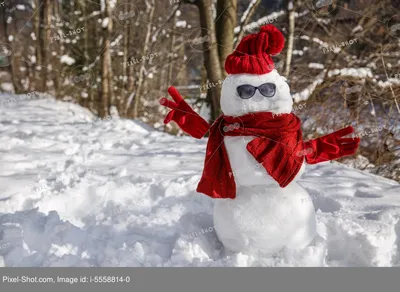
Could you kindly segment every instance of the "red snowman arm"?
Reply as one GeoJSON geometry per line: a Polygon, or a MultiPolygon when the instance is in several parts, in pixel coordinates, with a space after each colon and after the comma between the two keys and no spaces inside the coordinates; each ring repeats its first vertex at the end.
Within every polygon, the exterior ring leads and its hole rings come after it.
{"type": "Polygon", "coordinates": [[[168,124],[171,120],[177,123],[178,126],[185,132],[191,136],[195,138],[200,139],[206,134],[210,127],[210,125],[187,104],[182,97],[178,91],[175,87],[169,87],[168,92],[174,100],[175,102],[171,101],[164,97],[160,99],[160,104],[172,110],[167,114],[163,124],[168,124]]]}
{"type": "Polygon", "coordinates": [[[360,138],[342,138],[345,136],[350,134],[354,132],[354,129],[350,126],[325,136],[312,140],[308,141],[304,143],[304,149],[306,162],[309,164],[315,164],[340,158],[346,156],[355,154],[358,148],[360,142],[360,138]]]}

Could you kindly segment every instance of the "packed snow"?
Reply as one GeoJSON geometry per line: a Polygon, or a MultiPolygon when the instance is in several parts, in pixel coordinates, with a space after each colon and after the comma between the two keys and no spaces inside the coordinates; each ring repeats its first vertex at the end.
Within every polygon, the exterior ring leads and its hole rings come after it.
{"type": "Polygon", "coordinates": [[[308,167],[299,182],[310,194],[316,211],[318,237],[304,250],[283,250],[272,257],[264,258],[226,251],[216,236],[213,223],[213,200],[195,191],[203,167],[206,139],[200,141],[187,137],[175,137],[155,130],[137,121],[124,120],[114,116],[108,119],[97,119],[85,109],[73,104],[46,99],[36,100],[0,95],[0,99],[13,100],[0,105],[0,265],[9,266],[242,266],[400,266],[400,185],[396,182],[366,173],[335,163],[326,163],[308,167]]]}

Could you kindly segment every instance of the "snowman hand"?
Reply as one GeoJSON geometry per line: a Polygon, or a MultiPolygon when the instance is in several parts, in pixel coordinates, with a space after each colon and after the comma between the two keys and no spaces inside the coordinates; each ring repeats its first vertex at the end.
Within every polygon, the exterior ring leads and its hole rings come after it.
{"type": "Polygon", "coordinates": [[[171,120],[175,121],[180,128],[185,132],[191,136],[195,138],[200,139],[204,136],[209,129],[209,124],[188,105],[184,100],[178,91],[175,87],[169,87],[168,92],[171,96],[175,102],[171,101],[164,97],[160,99],[160,104],[171,109],[171,110],[167,115],[164,121],[164,124],[168,124],[171,120]]]}
{"type": "Polygon", "coordinates": [[[313,140],[308,141],[304,143],[305,155],[306,162],[309,164],[314,164],[318,163],[332,160],[340,158],[346,156],[355,154],[358,148],[360,142],[360,138],[342,138],[345,136],[350,134],[354,132],[354,129],[350,126],[327,135],[313,140]]]}

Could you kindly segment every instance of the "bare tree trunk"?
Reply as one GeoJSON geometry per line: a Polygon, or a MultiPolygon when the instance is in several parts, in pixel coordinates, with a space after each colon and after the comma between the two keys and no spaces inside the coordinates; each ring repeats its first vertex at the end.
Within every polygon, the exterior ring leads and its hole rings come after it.
{"type": "MultiPolygon", "coordinates": [[[[134,75],[133,66],[128,66],[127,69],[128,79],[127,90],[129,94],[129,95],[133,93],[135,83],[135,79],[134,75]]],[[[134,39],[134,34],[135,30],[130,26],[128,26],[127,37],[127,48],[128,56],[130,56],[129,49],[131,47],[132,43],[132,39],[134,39]]],[[[126,105],[127,99],[123,101],[124,103],[123,107],[124,106],[126,105]]],[[[125,112],[125,109],[123,109],[123,111],[121,113],[125,112]]],[[[127,6],[127,10],[128,12],[128,8],[127,6]]],[[[128,60],[129,62],[129,57],[128,60]]]]}
{"type": "Polygon", "coordinates": [[[237,36],[235,44],[235,48],[237,46],[243,37],[245,32],[245,30],[244,28],[249,22],[254,13],[261,2],[261,0],[257,0],[255,1],[251,1],[248,7],[244,13],[240,21],[240,30],[237,36]]]}
{"type": "Polygon", "coordinates": [[[111,72],[110,67],[111,61],[110,48],[111,42],[110,37],[112,29],[111,16],[111,9],[110,5],[109,0],[105,0],[105,9],[103,15],[103,19],[108,18],[108,24],[105,26],[103,26],[103,47],[101,61],[101,90],[99,106],[99,110],[98,110],[100,117],[105,117],[109,115],[109,111],[110,103],[111,99],[110,98],[111,90],[110,92],[111,84],[111,72]]]}
{"type": "MultiPolygon", "coordinates": [[[[146,8],[147,6],[146,12],[149,16],[147,23],[147,30],[144,42],[144,44],[142,52],[142,57],[143,57],[147,56],[149,49],[149,44],[151,35],[151,31],[154,14],[155,8],[155,1],[153,0],[146,0],[146,8]]],[[[142,91],[144,79],[145,67],[146,63],[145,62],[141,62],[139,72],[139,76],[137,85],[137,89],[135,94],[134,103],[132,111],[132,116],[135,120],[138,116],[139,112],[140,102],[142,91]]]]}
{"type": "Polygon", "coordinates": [[[108,73],[109,82],[108,80],[109,92],[109,105],[108,112],[110,115],[110,107],[115,104],[114,85],[113,74],[113,70],[111,58],[111,41],[113,25],[113,18],[111,5],[108,5],[107,8],[108,28],[109,42],[107,56],[107,65],[109,69],[109,75],[108,73]]]}
{"type": "Polygon", "coordinates": [[[49,60],[48,56],[49,48],[50,31],[51,16],[51,0],[43,0],[42,13],[42,23],[41,32],[42,30],[41,37],[41,52],[42,66],[41,70],[42,70],[41,82],[42,86],[41,91],[45,92],[47,88],[48,71],[49,60]]]}
{"type": "MultiPolygon", "coordinates": [[[[130,35],[130,27],[129,25],[124,27],[123,42],[123,74],[124,78],[122,82],[121,93],[117,101],[118,112],[122,114],[124,110],[124,103],[126,102],[125,97],[126,97],[128,92],[129,92],[130,78],[130,67],[128,66],[129,58],[130,35]]],[[[125,4],[125,8],[124,12],[128,14],[128,10],[129,6],[125,4]]]]}
{"type": "Polygon", "coordinates": [[[217,18],[215,23],[216,29],[216,36],[218,47],[218,51],[221,69],[221,73],[224,78],[228,74],[226,74],[224,66],[227,56],[232,53],[233,49],[233,44],[235,35],[234,33],[234,29],[237,24],[237,0],[218,0],[217,5],[217,18]]]}
{"type": "MultiPolygon", "coordinates": [[[[84,63],[86,67],[90,64],[89,49],[89,27],[88,23],[89,23],[88,17],[89,13],[88,5],[85,0],[81,1],[82,10],[84,18],[84,23],[83,40],[84,42],[83,51],[84,63]]],[[[89,84],[88,93],[88,97],[83,102],[84,106],[90,109],[94,109],[95,100],[94,100],[92,84],[89,84]]]]}
{"type": "MultiPolygon", "coordinates": [[[[57,53],[57,57],[55,57],[51,56],[52,60],[52,68],[54,65],[57,69],[51,74],[53,78],[55,95],[57,98],[60,97],[60,73],[59,68],[61,68],[60,60],[60,56],[62,55],[61,49],[61,45],[58,41],[55,45],[55,50],[57,53]]],[[[54,17],[58,23],[60,16],[59,10],[60,8],[60,4],[57,0],[56,2],[55,0],[53,8],[54,17]]],[[[50,34],[51,36],[51,32],[49,27],[50,34]]]]}
{"type": "Polygon", "coordinates": [[[28,80],[28,87],[27,87],[29,92],[33,92],[35,89],[35,81],[34,83],[35,77],[35,71],[31,69],[34,67],[29,63],[27,63],[26,69],[27,71],[27,75],[26,73],[28,80]]]}
{"type": "Polygon", "coordinates": [[[294,42],[295,22],[295,16],[294,1],[292,0],[287,0],[287,11],[289,28],[288,33],[289,31],[287,46],[287,50],[285,66],[285,75],[287,78],[289,77],[292,59],[293,50],[294,46],[294,42]]]}
{"type": "Polygon", "coordinates": [[[14,90],[15,93],[18,94],[23,92],[23,87],[20,79],[16,74],[16,68],[19,68],[16,64],[16,60],[17,54],[13,45],[10,41],[8,31],[7,14],[7,10],[6,6],[2,6],[3,22],[3,26],[5,41],[6,45],[11,49],[14,55],[14,56],[9,57],[11,58],[9,66],[7,66],[10,75],[14,90]]]}
{"type": "MultiPolygon", "coordinates": [[[[203,44],[204,50],[204,63],[207,73],[208,79],[211,83],[218,84],[218,81],[222,79],[221,62],[220,62],[216,40],[215,26],[213,17],[212,6],[213,0],[200,0],[197,4],[199,9],[200,19],[200,24],[202,28],[202,39],[205,40],[203,44]]],[[[215,119],[219,116],[220,112],[220,86],[209,88],[207,94],[207,98],[211,106],[211,118],[215,119]]]]}
{"type": "MultiPolygon", "coordinates": [[[[173,25],[171,32],[170,53],[171,52],[173,52],[175,47],[176,36],[174,28],[175,28],[175,25],[177,18],[176,14],[175,14],[172,21],[173,25]]],[[[173,81],[172,77],[173,73],[173,67],[174,69],[173,62],[173,61],[169,63],[167,78],[167,84],[171,84],[173,81]]]]}
{"type": "MultiPolygon", "coordinates": [[[[34,16],[33,20],[33,24],[35,36],[36,37],[35,46],[35,55],[36,63],[34,69],[34,89],[38,91],[41,90],[40,86],[38,85],[40,80],[41,72],[42,61],[41,56],[41,42],[40,38],[41,34],[41,26],[40,28],[41,23],[40,19],[41,17],[41,13],[37,12],[34,16]]],[[[38,9],[41,4],[41,0],[35,0],[35,8],[38,9]]]]}

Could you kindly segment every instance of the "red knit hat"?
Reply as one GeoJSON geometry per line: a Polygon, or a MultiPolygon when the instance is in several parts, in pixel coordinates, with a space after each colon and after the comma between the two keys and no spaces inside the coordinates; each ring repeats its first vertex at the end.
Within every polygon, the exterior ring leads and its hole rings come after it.
{"type": "Polygon", "coordinates": [[[242,39],[242,40],[234,52],[228,56],[225,62],[225,69],[228,74],[241,74],[245,73],[250,74],[255,74],[259,75],[271,72],[274,68],[274,64],[271,55],[275,55],[280,53],[284,47],[284,36],[274,25],[270,24],[261,27],[259,34],[251,34],[242,39]]]}

